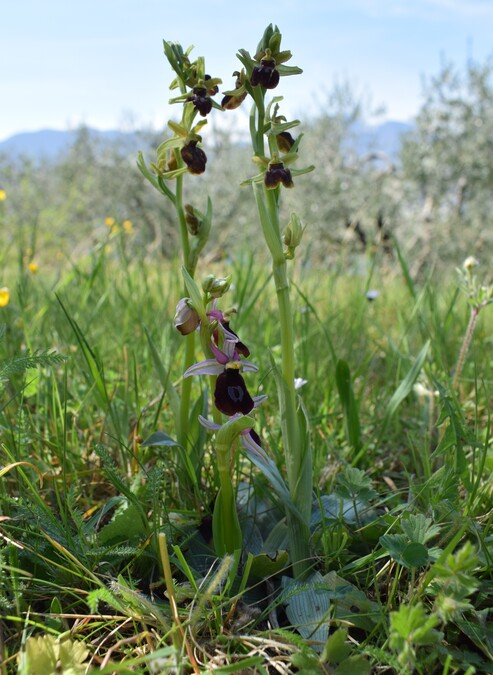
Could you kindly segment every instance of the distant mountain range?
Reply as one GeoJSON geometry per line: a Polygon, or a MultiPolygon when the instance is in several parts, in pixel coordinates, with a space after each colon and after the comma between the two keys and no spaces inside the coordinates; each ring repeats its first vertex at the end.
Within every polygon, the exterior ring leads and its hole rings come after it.
{"type": "MultiPolygon", "coordinates": [[[[60,155],[66,153],[75,142],[81,133],[81,129],[67,130],[42,129],[38,131],[18,133],[0,142],[0,153],[13,158],[23,156],[35,160],[54,160],[60,155]]],[[[91,128],[87,128],[88,135],[103,146],[117,142],[122,143],[127,147],[137,150],[142,143],[137,132],[126,132],[115,130],[103,131],[91,128]]]]}
{"type": "MultiPolygon", "coordinates": [[[[24,156],[36,161],[43,159],[54,160],[60,155],[67,152],[74,143],[80,133],[80,129],[62,131],[62,130],[44,129],[39,131],[18,133],[0,142],[0,154],[12,158],[24,156]]],[[[400,146],[402,135],[409,131],[413,128],[411,124],[395,121],[388,121],[377,125],[371,126],[358,123],[354,136],[357,150],[362,154],[370,152],[383,153],[391,159],[395,159],[400,146]]],[[[88,128],[87,132],[103,146],[117,142],[132,152],[142,148],[142,134],[138,132],[126,132],[115,130],[104,131],[88,128]]]]}

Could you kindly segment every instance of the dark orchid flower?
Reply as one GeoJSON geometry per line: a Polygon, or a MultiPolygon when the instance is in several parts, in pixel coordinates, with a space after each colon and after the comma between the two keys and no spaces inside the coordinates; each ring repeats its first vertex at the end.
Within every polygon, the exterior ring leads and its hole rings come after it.
{"type": "Polygon", "coordinates": [[[290,188],[294,186],[290,169],[285,167],[283,162],[270,162],[264,177],[265,186],[269,189],[275,189],[282,183],[285,187],[290,188]]]}
{"type": "Polygon", "coordinates": [[[235,340],[225,339],[223,349],[219,349],[213,342],[210,346],[215,358],[204,360],[192,366],[184,373],[184,377],[195,375],[217,375],[214,397],[216,408],[230,417],[236,413],[247,414],[255,407],[255,398],[252,398],[248,391],[240,370],[255,372],[259,369],[251,362],[240,359],[235,340]]]}
{"type": "Polygon", "coordinates": [[[280,77],[279,72],[276,67],[276,61],[272,58],[264,58],[260,60],[260,65],[254,66],[250,79],[251,86],[258,86],[259,84],[266,89],[273,89],[278,85],[280,77]]]}
{"type": "Polygon", "coordinates": [[[181,157],[187,166],[190,173],[197,175],[203,173],[206,167],[207,159],[205,152],[197,146],[197,140],[191,140],[181,148],[181,157]]]}
{"type": "Polygon", "coordinates": [[[223,413],[229,416],[239,413],[246,415],[254,408],[254,401],[248,391],[244,380],[239,371],[240,366],[240,362],[233,362],[225,365],[224,371],[217,377],[214,394],[214,401],[217,408],[223,413]]]}
{"type": "Polygon", "coordinates": [[[197,111],[204,117],[211,112],[212,108],[212,100],[209,95],[206,88],[198,86],[193,88],[192,95],[186,100],[192,102],[197,111]]]}

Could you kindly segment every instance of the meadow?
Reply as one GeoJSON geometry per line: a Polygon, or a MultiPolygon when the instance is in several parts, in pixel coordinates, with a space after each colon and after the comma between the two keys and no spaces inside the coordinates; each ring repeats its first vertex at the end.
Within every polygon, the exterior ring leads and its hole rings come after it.
{"type": "Polygon", "coordinates": [[[492,300],[491,273],[466,251],[448,268],[422,268],[395,234],[369,242],[358,252],[340,241],[328,259],[317,256],[319,230],[311,234],[307,215],[283,210],[284,193],[310,192],[311,166],[298,167],[298,123],[285,121],[263,96],[288,67],[277,29],[268,27],[254,55],[241,51],[242,71],[228,97],[253,98],[251,129],[255,173],[238,201],[259,220],[225,253],[224,237],[216,235],[211,199],[202,208],[185,202],[198,172],[207,180],[197,115],[210,104],[217,83],[177,45],[165,43],[166,55],[175,73],[183,115],[150,163],[136,156],[141,172],[165,203],[176,232],[167,256],[144,244],[138,223],[109,211],[80,248],[76,237],[58,258],[56,236],[41,242],[35,228],[15,227],[8,184],[1,192],[0,215],[5,236],[0,283],[0,369],[2,392],[0,407],[0,673],[223,673],[440,674],[493,672],[492,597],[492,453],[490,440],[492,300]]]}

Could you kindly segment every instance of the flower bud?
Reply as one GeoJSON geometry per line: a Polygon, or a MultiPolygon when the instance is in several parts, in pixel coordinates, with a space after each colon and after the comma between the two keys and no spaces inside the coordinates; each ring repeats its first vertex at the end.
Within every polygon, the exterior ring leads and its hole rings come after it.
{"type": "Polygon", "coordinates": [[[202,283],[202,288],[204,292],[208,294],[212,298],[219,298],[223,296],[230,288],[232,279],[231,275],[225,278],[217,278],[212,274],[206,276],[202,283]]]}
{"type": "Polygon", "coordinates": [[[190,298],[182,298],[177,305],[174,320],[174,325],[182,335],[187,335],[196,330],[200,322],[199,316],[195,309],[190,305],[191,301],[190,298]]]}
{"type": "Polygon", "coordinates": [[[223,100],[222,98],[221,107],[225,110],[232,110],[238,108],[247,96],[247,91],[244,84],[245,78],[245,73],[243,69],[241,72],[235,70],[233,74],[236,78],[235,89],[227,92],[226,91],[223,100]]]}
{"type": "Polygon", "coordinates": [[[302,223],[300,219],[296,213],[292,213],[290,220],[288,224],[284,233],[284,242],[286,246],[296,248],[300,244],[305,228],[302,223]]]}
{"type": "Polygon", "coordinates": [[[288,131],[283,131],[276,135],[276,140],[279,151],[285,153],[289,153],[295,142],[295,141],[292,135],[288,131]]]}
{"type": "Polygon", "coordinates": [[[228,95],[224,96],[221,102],[221,107],[225,110],[233,110],[238,108],[247,96],[247,92],[246,90],[241,93],[228,95]]]}
{"type": "Polygon", "coordinates": [[[186,204],[184,208],[185,210],[185,219],[188,231],[191,235],[195,236],[199,233],[202,223],[197,216],[194,207],[190,204],[186,204]]]}

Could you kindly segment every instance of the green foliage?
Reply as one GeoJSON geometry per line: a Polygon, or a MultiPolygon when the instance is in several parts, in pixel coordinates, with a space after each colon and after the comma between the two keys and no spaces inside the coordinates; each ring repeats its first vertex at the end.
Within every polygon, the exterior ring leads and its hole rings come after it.
{"type": "Polygon", "coordinates": [[[415,667],[417,659],[417,650],[421,647],[436,645],[443,637],[443,633],[438,630],[439,618],[436,614],[428,614],[422,604],[409,605],[402,604],[398,611],[390,613],[390,633],[389,642],[390,646],[398,655],[398,659],[405,673],[412,673],[415,667]]]}
{"type": "Polygon", "coordinates": [[[59,672],[69,675],[81,675],[87,671],[86,659],[90,653],[82,641],[75,641],[70,639],[60,640],[51,635],[27,638],[22,654],[19,659],[18,675],[46,675],[59,672]]]}
{"type": "Polygon", "coordinates": [[[476,578],[472,573],[477,569],[479,561],[476,551],[470,542],[466,542],[462,548],[454,554],[449,554],[443,562],[437,562],[433,568],[433,580],[431,589],[436,596],[435,601],[436,612],[444,623],[459,617],[464,612],[473,608],[468,598],[477,590],[478,582],[476,578]]]}
{"type": "Polygon", "coordinates": [[[339,394],[343,408],[344,413],[346,434],[348,442],[356,454],[359,452],[361,445],[361,436],[358,409],[353,390],[349,367],[345,361],[339,360],[336,365],[336,371],[335,376],[339,394]]]}
{"type": "Polygon", "coordinates": [[[400,523],[403,534],[392,534],[380,536],[380,542],[383,548],[387,550],[393,560],[407,568],[415,568],[422,567],[428,564],[431,560],[435,560],[441,552],[439,548],[426,546],[427,542],[437,536],[440,531],[440,527],[432,524],[431,518],[427,518],[422,514],[409,514],[407,518],[401,518],[400,523]]]}

